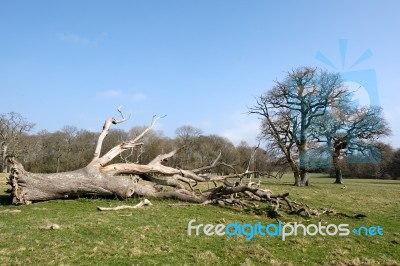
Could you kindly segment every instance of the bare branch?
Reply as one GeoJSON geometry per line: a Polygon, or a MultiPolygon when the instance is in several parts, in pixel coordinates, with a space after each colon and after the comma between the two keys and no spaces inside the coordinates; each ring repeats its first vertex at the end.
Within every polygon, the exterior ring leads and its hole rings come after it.
{"type": "Polygon", "coordinates": [[[126,119],[123,114],[121,108],[123,107],[121,106],[117,108],[118,112],[120,113],[122,118],[121,120],[117,120],[113,117],[112,117],[108,119],[104,122],[103,128],[98,140],[95,151],[93,161],[98,159],[101,153],[102,144],[106,136],[108,135],[111,124],[116,124],[124,122],[130,118],[130,116],[126,119]]]}
{"type": "MultiPolygon", "coordinates": [[[[129,141],[124,142],[118,145],[113,148],[100,158],[96,157],[95,160],[93,160],[91,164],[99,164],[100,166],[104,166],[121,153],[126,150],[130,148],[133,148],[137,146],[143,145],[144,144],[138,142],[147,132],[153,128],[155,124],[158,119],[163,118],[158,116],[153,116],[151,124],[140,134],[134,139],[129,141]]],[[[116,121],[113,117],[115,123],[119,122],[123,121],[122,122],[126,120],[124,117],[121,121],[116,121]]],[[[108,119],[106,122],[107,123],[108,119]]],[[[108,129],[107,132],[108,134],[108,129]]],[[[100,148],[101,150],[101,145],[100,148]]]]}
{"type": "Polygon", "coordinates": [[[126,209],[135,209],[140,208],[144,206],[151,206],[153,205],[149,200],[145,199],[138,203],[138,204],[133,206],[127,205],[123,205],[115,207],[101,207],[99,206],[96,208],[100,211],[114,211],[126,209]]]}
{"type": "Polygon", "coordinates": [[[159,155],[155,158],[149,163],[147,164],[149,165],[153,165],[160,164],[166,160],[174,156],[179,150],[180,149],[176,149],[174,150],[169,153],[165,154],[161,154],[159,155]]]}
{"type": "Polygon", "coordinates": [[[128,118],[125,118],[123,113],[121,109],[122,109],[123,106],[122,105],[117,108],[118,111],[121,115],[122,119],[117,121],[115,121],[115,124],[121,123],[127,121],[125,120],[129,120],[131,116],[131,115],[130,113],[128,118]]]}
{"type": "Polygon", "coordinates": [[[245,173],[249,172],[250,167],[251,163],[252,161],[253,163],[254,158],[256,153],[259,148],[260,144],[260,140],[258,144],[258,145],[254,150],[249,160],[248,166],[245,172],[247,172],[245,173]]]}

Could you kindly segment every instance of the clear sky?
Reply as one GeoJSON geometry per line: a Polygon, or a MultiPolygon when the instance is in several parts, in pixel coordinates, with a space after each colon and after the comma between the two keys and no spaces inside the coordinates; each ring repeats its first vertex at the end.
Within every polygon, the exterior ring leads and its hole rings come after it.
{"type": "MultiPolygon", "coordinates": [[[[400,148],[400,31],[400,1],[282,1],[208,0],[90,1],[0,0],[0,113],[19,112],[36,125],[35,130],[56,131],[66,125],[74,125],[79,128],[100,131],[104,119],[117,114],[116,108],[122,104],[126,113],[132,113],[132,119],[119,127],[124,129],[149,123],[153,114],[168,115],[157,125],[168,136],[173,136],[177,127],[187,124],[200,128],[207,134],[213,133],[228,137],[236,144],[243,139],[254,145],[258,129],[258,119],[244,114],[247,106],[254,105],[254,98],[272,87],[274,80],[282,78],[287,70],[300,66],[317,66],[331,71],[360,72],[370,69],[369,78],[377,84],[371,89],[379,92],[379,101],[394,133],[386,141],[400,148]],[[324,55],[325,59],[321,61],[317,54],[324,55]],[[358,64],[353,64],[364,54],[358,64]]],[[[364,90],[360,97],[367,95],[364,90]]]]}

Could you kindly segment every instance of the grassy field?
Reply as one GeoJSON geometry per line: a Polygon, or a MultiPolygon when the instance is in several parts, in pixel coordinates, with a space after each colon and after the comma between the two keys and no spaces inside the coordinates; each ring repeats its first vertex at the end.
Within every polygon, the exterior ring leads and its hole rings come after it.
{"type": "Polygon", "coordinates": [[[189,220],[196,219],[196,223],[227,224],[237,221],[241,223],[272,223],[277,222],[262,213],[257,214],[208,205],[185,204],[172,200],[160,200],[150,199],[154,205],[140,209],[111,212],[99,212],[95,206],[114,206],[137,203],[141,199],[129,199],[125,201],[104,199],[59,200],[34,204],[27,206],[11,206],[4,191],[6,187],[4,174],[0,179],[0,265],[206,265],[400,265],[400,181],[362,180],[345,180],[345,186],[332,184],[333,180],[315,175],[311,179],[312,187],[298,188],[291,186],[292,180],[289,176],[279,180],[265,178],[262,182],[262,187],[278,192],[291,192],[291,198],[305,203],[312,207],[324,207],[351,214],[362,213],[368,217],[360,219],[340,218],[325,215],[308,218],[285,214],[279,219],[284,222],[321,223],[347,223],[352,227],[380,225],[383,229],[384,236],[358,236],[351,233],[347,236],[293,236],[284,241],[278,237],[265,237],[257,236],[247,242],[244,236],[188,236],[187,229],[189,220]],[[50,230],[46,228],[53,223],[60,225],[60,230],[50,230]]]}

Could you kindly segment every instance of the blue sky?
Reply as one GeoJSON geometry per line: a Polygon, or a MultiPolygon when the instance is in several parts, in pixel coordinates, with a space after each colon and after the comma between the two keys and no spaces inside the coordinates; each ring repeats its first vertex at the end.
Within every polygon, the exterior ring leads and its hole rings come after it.
{"type": "MultiPolygon", "coordinates": [[[[36,131],[44,129],[55,131],[67,124],[90,130],[100,130],[104,119],[117,114],[116,108],[122,104],[126,113],[132,113],[132,119],[119,127],[124,129],[149,123],[153,114],[166,115],[157,126],[168,136],[173,136],[177,127],[187,124],[200,128],[207,134],[213,133],[228,137],[236,144],[243,139],[254,145],[258,129],[258,119],[244,114],[246,107],[254,104],[254,98],[272,87],[274,80],[282,78],[287,70],[300,66],[316,66],[332,71],[373,71],[380,102],[394,134],[386,140],[396,147],[400,147],[400,83],[398,79],[400,67],[399,1],[393,1],[328,1],[222,1],[193,0],[177,1],[168,0],[133,1],[12,1],[0,0],[0,89],[1,95],[0,114],[12,111],[21,113],[30,121],[36,123],[36,131]],[[349,68],[365,51],[369,51],[369,57],[354,67],[349,68]],[[337,69],[317,59],[318,51],[330,60],[337,69]],[[339,40],[347,40],[346,55],[340,49],[339,40]]],[[[368,93],[359,93],[363,101],[368,101],[368,93]]]]}

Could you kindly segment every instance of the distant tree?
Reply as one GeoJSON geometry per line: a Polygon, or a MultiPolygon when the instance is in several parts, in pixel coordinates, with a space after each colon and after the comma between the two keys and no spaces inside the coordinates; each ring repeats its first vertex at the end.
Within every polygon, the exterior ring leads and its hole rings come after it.
{"type": "Polygon", "coordinates": [[[392,178],[399,179],[400,179],[400,149],[398,149],[393,152],[392,159],[389,165],[388,166],[388,172],[392,178]]]}
{"type": "Polygon", "coordinates": [[[193,164],[195,160],[193,156],[194,154],[193,152],[198,144],[197,141],[202,134],[202,130],[193,126],[187,125],[183,125],[175,130],[176,137],[175,139],[177,147],[181,147],[181,151],[178,156],[180,157],[180,167],[188,168],[195,167],[193,164]]]}
{"type": "Polygon", "coordinates": [[[67,138],[65,132],[57,131],[53,133],[43,130],[38,133],[40,149],[40,158],[39,156],[40,164],[40,169],[37,169],[38,171],[47,173],[52,172],[60,172],[65,170],[65,166],[64,164],[67,160],[66,156],[67,152],[67,138]]]}
{"type": "Polygon", "coordinates": [[[393,161],[393,150],[391,146],[387,144],[380,142],[370,143],[374,148],[373,152],[367,152],[363,155],[356,161],[348,161],[345,156],[339,161],[340,169],[342,170],[342,174],[344,178],[364,178],[385,179],[389,179],[393,177],[390,171],[390,168],[393,161]],[[371,156],[366,160],[365,156],[371,156]]]}
{"type": "Polygon", "coordinates": [[[238,165],[239,163],[238,169],[243,172],[247,169],[249,163],[249,159],[250,159],[253,152],[253,148],[245,141],[241,141],[237,146],[236,148],[239,155],[239,160],[238,165]]]}
{"type": "Polygon", "coordinates": [[[11,156],[16,156],[19,150],[18,147],[18,142],[21,137],[33,129],[34,124],[27,121],[21,114],[15,112],[11,112],[6,114],[0,114],[0,131],[1,159],[1,172],[7,172],[7,158],[11,156]]]}
{"type": "Polygon", "coordinates": [[[20,151],[16,157],[23,162],[29,167],[37,160],[39,153],[39,148],[38,144],[39,140],[36,134],[32,135],[25,134],[19,138],[18,142],[18,146],[20,151]]]}
{"type": "MultiPolygon", "coordinates": [[[[220,159],[221,161],[232,165],[236,165],[238,160],[238,154],[236,149],[232,142],[229,139],[213,134],[207,136],[201,135],[197,140],[194,147],[193,154],[193,159],[192,163],[195,167],[199,167],[202,165],[210,164],[220,155],[220,159]]],[[[218,174],[221,175],[230,173],[229,168],[223,167],[218,167],[213,170],[218,174]]]]}
{"type": "Polygon", "coordinates": [[[43,130],[34,135],[26,135],[19,140],[20,146],[23,147],[24,151],[19,157],[26,165],[26,169],[33,172],[48,173],[68,171],[80,168],[87,164],[91,159],[93,155],[93,151],[97,141],[98,133],[91,132],[86,130],[79,130],[73,126],[65,126],[60,130],[52,133],[45,130],[43,130]]]}
{"type": "Polygon", "coordinates": [[[288,72],[283,81],[276,81],[274,87],[258,98],[255,106],[249,109],[249,113],[259,115],[263,121],[261,136],[265,141],[273,142],[274,149],[283,153],[293,172],[296,186],[305,186],[309,184],[307,176],[307,169],[309,166],[309,160],[310,128],[314,120],[318,117],[324,115],[327,108],[336,102],[348,92],[343,86],[339,74],[335,74],[308,67],[301,67],[288,72]]]}
{"type": "MultiPolygon", "coordinates": [[[[256,152],[252,163],[253,163],[253,169],[262,173],[268,174],[269,177],[274,177],[276,178],[280,176],[287,170],[287,163],[282,164],[282,162],[276,160],[275,154],[265,149],[259,147],[256,152]]],[[[254,151],[255,147],[253,147],[254,151]]]]}
{"type": "Polygon", "coordinates": [[[76,162],[73,168],[73,169],[77,169],[82,167],[88,163],[91,159],[93,155],[93,151],[97,141],[98,134],[97,132],[93,132],[86,130],[82,130],[81,128],[76,134],[74,141],[72,145],[72,149],[77,157],[76,162]]]}
{"type": "MultiPolygon", "coordinates": [[[[212,134],[207,137],[209,138],[214,151],[214,152],[210,154],[208,163],[212,162],[212,156],[215,159],[219,152],[221,153],[221,161],[225,162],[226,163],[236,165],[238,160],[238,154],[236,149],[234,145],[228,138],[216,135],[217,134],[212,134]]],[[[226,170],[229,170],[226,168],[219,168],[220,172],[220,174],[227,174],[226,170]]]]}
{"type": "Polygon", "coordinates": [[[350,100],[343,100],[339,105],[332,108],[322,116],[315,119],[312,125],[312,137],[321,143],[325,143],[324,147],[328,154],[330,154],[335,175],[335,183],[342,184],[343,180],[341,166],[339,162],[340,158],[345,157],[351,162],[351,160],[363,163],[372,163],[377,164],[381,159],[381,154],[380,150],[384,147],[376,142],[380,137],[390,135],[390,129],[382,114],[382,108],[373,106],[369,107],[361,107],[354,105],[350,100]]]}
{"type": "MultiPolygon", "coordinates": [[[[161,130],[157,130],[151,129],[147,133],[140,141],[144,144],[138,147],[137,147],[130,151],[130,157],[128,159],[133,162],[140,163],[147,163],[151,161],[155,157],[159,154],[165,153],[167,150],[172,149],[172,144],[169,138],[165,137],[163,132],[161,130]]],[[[129,137],[132,139],[136,137],[142,133],[146,128],[146,126],[134,126],[129,131],[129,137]]]]}
{"type": "MultiPolygon", "coordinates": [[[[129,139],[129,133],[121,129],[111,129],[108,134],[108,135],[103,144],[104,149],[103,152],[104,152],[109,149],[129,139]]],[[[131,156],[131,150],[129,149],[122,153],[118,157],[114,158],[113,162],[122,162],[126,159],[131,156]]]]}

